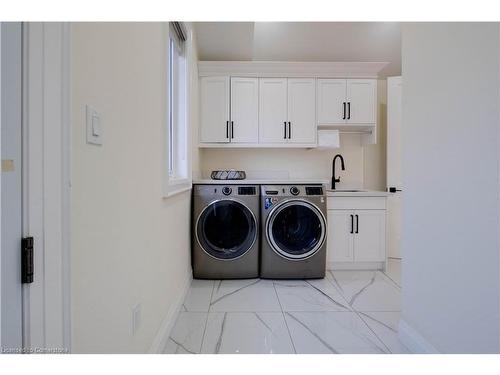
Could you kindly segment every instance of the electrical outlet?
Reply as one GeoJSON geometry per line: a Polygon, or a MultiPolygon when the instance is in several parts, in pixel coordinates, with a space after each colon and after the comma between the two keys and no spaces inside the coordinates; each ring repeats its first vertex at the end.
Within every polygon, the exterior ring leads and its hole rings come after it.
{"type": "Polygon", "coordinates": [[[135,335],[139,328],[140,328],[141,322],[141,306],[142,305],[138,304],[132,308],[132,320],[131,329],[132,335],[135,335]]]}

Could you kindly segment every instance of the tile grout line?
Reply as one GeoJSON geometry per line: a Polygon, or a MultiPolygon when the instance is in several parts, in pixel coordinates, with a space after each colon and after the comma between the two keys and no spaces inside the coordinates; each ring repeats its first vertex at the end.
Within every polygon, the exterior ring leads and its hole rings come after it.
{"type": "Polygon", "coordinates": [[[287,329],[292,346],[293,350],[294,350],[294,354],[297,354],[297,351],[291,334],[285,315],[283,308],[283,307],[279,298],[279,296],[277,292],[276,287],[274,280],[272,281],[274,290],[279,304],[281,309],[282,316],[284,320],[285,325],[287,329]]]}
{"type": "Polygon", "coordinates": [[[325,278],[342,296],[346,301],[347,303],[347,300],[344,294],[343,288],[340,285],[340,284],[333,274],[333,270],[327,270],[328,274],[329,272],[332,277],[332,280],[328,279],[325,275],[325,278]]]}
{"type": "Polygon", "coordinates": [[[376,270],[376,273],[380,273],[387,282],[391,285],[395,287],[399,290],[401,290],[401,286],[392,278],[384,271],[379,269],[380,270],[376,270]]]}
{"type": "Polygon", "coordinates": [[[208,318],[210,313],[211,307],[211,301],[213,296],[213,292],[215,287],[215,279],[213,283],[212,282],[212,287],[210,297],[207,314],[206,317],[205,321],[205,325],[201,342],[199,352],[200,355],[201,353],[205,338],[208,322],[208,318]]]}
{"type": "Polygon", "coordinates": [[[384,271],[380,271],[379,269],[378,273],[379,272],[387,278],[390,282],[391,283],[395,285],[393,286],[395,286],[400,290],[401,290],[401,286],[391,277],[384,271]]]}
{"type": "MultiPolygon", "coordinates": [[[[342,308],[348,311],[349,311],[349,304],[348,302],[343,295],[339,292],[337,288],[333,287],[334,290],[338,292],[343,302],[345,302],[345,306],[340,302],[336,300],[324,290],[321,289],[321,288],[314,285],[306,279],[304,281],[308,288],[309,288],[318,293],[319,293],[328,299],[336,305],[338,305],[342,308]]],[[[330,310],[333,311],[338,311],[336,310],[330,310]]],[[[329,310],[324,310],[327,311],[331,311],[329,310]]]]}
{"type": "Polygon", "coordinates": [[[327,270],[330,274],[332,276],[333,280],[331,280],[325,277],[325,278],[333,287],[339,293],[346,303],[346,304],[350,309],[352,312],[353,308],[349,302],[349,300],[339,282],[338,282],[333,274],[333,270],[327,270]]]}
{"type": "Polygon", "coordinates": [[[397,333],[397,330],[391,327],[387,324],[382,321],[375,318],[366,312],[360,311],[359,312],[359,313],[369,320],[372,320],[392,331],[397,333]]]}
{"type": "MultiPolygon", "coordinates": [[[[354,308],[354,306],[350,304],[352,310],[356,315],[374,335],[378,340],[387,350],[389,354],[392,354],[392,352],[386,344],[376,333],[370,326],[362,317],[358,310],[354,308]]],[[[362,288],[360,292],[365,290],[371,285],[372,285],[376,278],[377,274],[380,271],[376,270],[372,279],[373,281],[369,284],[363,288],[362,288]]]]}
{"type": "Polygon", "coordinates": [[[389,347],[387,345],[376,333],[370,326],[363,318],[359,312],[353,308],[353,310],[358,317],[365,325],[374,335],[387,350],[389,352],[384,354],[393,354],[389,347]]]}
{"type": "MultiPolygon", "coordinates": [[[[332,281],[328,280],[339,292],[347,302],[348,306],[352,309],[350,310],[356,314],[356,315],[375,336],[389,352],[389,353],[393,353],[391,351],[385,343],[374,331],[366,322],[360,315],[358,311],[354,308],[354,306],[349,303],[349,301],[345,295],[332,281]]],[[[331,275],[339,286],[340,288],[340,285],[333,274],[333,270],[329,270],[329,271],[331,275]]],[[[375,271],[376,275],[377,271],[375,271]]]]}

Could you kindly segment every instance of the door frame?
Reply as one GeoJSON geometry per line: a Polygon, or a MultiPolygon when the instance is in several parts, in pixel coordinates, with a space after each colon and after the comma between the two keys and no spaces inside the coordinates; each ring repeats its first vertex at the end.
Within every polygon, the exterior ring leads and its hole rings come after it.
{"type": "Polygon", "coordinates": [[[7,206],[3,206],[2,221],[2,234],[7,234],[6,243],[1,244],[7,248],[2,248],[0,259],[0,267],[6,267],[3,271],[8,271],[6,275],[0,275],[0,280],[5,277],[3,281],[7,282],[8,286],[0,286],[2,297],[2,303],[12,304],[12,308],[7,309],[2,305],[3,313],[7,312],[7,316],[1,316],[3,329],[7,328],[7,332],[0,332],[0,339],[3,353],[20,353],[22,346],[22,333],[23,329],[22,312],[23,306],[22,297],[20,239],[22,235],[22,169],[21,165],[22,159],[22,124],[21,101],[22,87],[22,69],[21,65],[22,59],[22,22],[0,22],[1,33],[4,37],[3,53],[9,55],[3,62],[7,66],[1,67],[4,81],[0,84],[3,92],[7,94],[6,103],[9,107],[3,107],[3,120],[8,122],[1,125],[3,136],[11,137],[6,141],[7,149],[2,152],[2,159],[13,159],[15,168],[10,170],[6,164],[7,170],[2,170],[3,182],[9,183],[8,190],[12,189],[12,199],[7,206]],[[13,222],[9,224],[10,218],[12,214],[13,222]]]}
{"type": "MultiPolygon", "coordinates": [[[[386,186],[387,190],[392,186],[404,190],[401,179],[401,163],[399,169],[399,181],[390,180],[392,176],[391,171],[395,168],[392,164],[392,160],[395,159],[392,153],[393,149],[391,146],[393,133],[391,130],[392,119],[390,118],[394,116],[394,111],[391,106],[391,99],[390,94],[395,87],[402,84],[402,76],[392,76],[387,78],[387,113],[386,156],[386,168],[387,172],[386,179],[386,186]]],[[[386,230],[387,236],[386,247],[387,251],[386,254],[387,262],[389,258],[402,260],[401,248],[401,244],[399,240],[398,254],[393,253],[394,248],[391,246],[394,240],[394,236],[392,223],[394,219],[394,200],[399,198],[399,211],[401,210],[402,192],[396,192],[389,195],[387,199],[387,209],[386,230]]],[[[402,118],[399,118],[399,135],[401,135],[402,118]]],[[[400,150],[401,150],[401,136],[400,136],[398,141],[400,150]]],[[[401,226],[399,229],[399,233],[401,236],[401,226]]],[[[400,160],[401,155],[398,155],[400,160]]],[[[401,220],[401,214],[399,218],[401,220]]]]}
{"type": "Polygon", "coordinates": [[[69,23],[53,22],[49,23],[23,23],[23,181],[23,236],[34,236],[34,282],[23,286],[24,333],[23,346],[30,352],[47,352],[52,353],[71,352],[70,265],[70,217],[71,159],[70,82],[70,27],[69,23]]]}
{"type": "MultiPolygon", "coordinates": [[[[1,33],[2,28],[0,22],[0,156],[1,154],[1,144],[2,146],[1,137],[1,129],[2,99],[1,92],[2,94],[1,85],[1,65],[2,67],[1,60],[2,62],[1,53],[2,49],[1,46],[2,42],[1,33]]],[[[2,277],[2,262],[1,251],[0,253],[0,295],[1,293],[2,287],[1,283],[2,277]]],[[[2,322],[2,310],[0,305],[0,341],[1,341],[2,333],[1,320],[2,322]]],[[[0,198],[1,196],[1,188],[2,184],[1,182],[2,178],[2,174],[0,169],[0,198]]],[[[0,226],[1,224],[1,214],[2,210],[1,199],[0,200],[0,226]]],[[[0,231],[0,245],[1,243],[1,229],[0,231]]],[[[0,297],[0,301],[1,303],[1,299],[0,297]]],[[[1,346],[1,342],[0,343],[1,346]]]]}

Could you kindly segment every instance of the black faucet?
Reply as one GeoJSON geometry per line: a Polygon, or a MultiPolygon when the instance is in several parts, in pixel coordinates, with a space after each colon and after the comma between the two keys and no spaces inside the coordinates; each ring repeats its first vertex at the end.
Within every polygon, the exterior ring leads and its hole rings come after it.
{"type": "Polygon", "coordinates": [[[338,178],[335,177],[335,169],[336,159],[339,158],[340,158],[341,162],[341,169],[344,170],[345,170],[345,166],[343,157],[339,154],[338,154],[333,158],[332,167],[332,189],[335,190],[335,184],[339,182],[340,182],[340,177],[338,178]]]}

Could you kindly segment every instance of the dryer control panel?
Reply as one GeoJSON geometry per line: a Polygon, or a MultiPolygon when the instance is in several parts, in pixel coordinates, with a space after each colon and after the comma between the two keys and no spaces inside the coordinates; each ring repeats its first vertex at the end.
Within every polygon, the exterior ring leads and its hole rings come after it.
{"type": "Polygon", "coordinates": [[[259,196],[259,187],[256,185],[237,185],[233,184],[229,185],[198,185],[194,184],[193,187],[193,195],[202,195],[205,197],[211,196],[216,197],[247,196],[259,196]]]}

